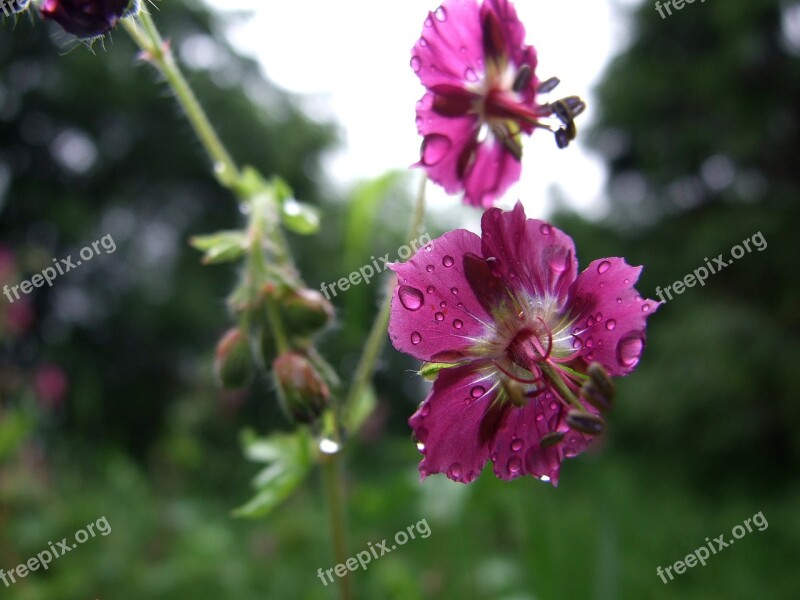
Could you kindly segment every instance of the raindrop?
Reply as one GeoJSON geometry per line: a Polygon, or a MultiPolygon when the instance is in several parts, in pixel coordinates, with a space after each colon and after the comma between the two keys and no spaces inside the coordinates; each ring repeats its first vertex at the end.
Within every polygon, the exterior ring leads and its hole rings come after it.
{"type": "Polygon", "coordinates": [[[645,303],[642,307],[642,311],[646,313],[650,311],[650,307],[649,304],[645,303]]]}
{"type": "Polygon", "coordinates": [[[521,461],[519,457],[512,457],[508,462],[508,470],[512,473],[518,473],[521,469],[521,465],[522,467],[521,461]]]}
{"type": "Polygon", "coordinates": [[[407,309],[413,311],[419,310],[424,305],[424,298],[422,292],[415,288],[405,285],[400,285],[398,292],[398,296],[402,305],[407,309]]]}
{"type": "Polygon", "coordinates": [[[621,365],[628,368],[634,367],[638,363],[644,348],[644,341],[639,333],[633,332],[624,337],[619,343],[617,347],[617,358],[621,365]]]}
{"type": "Polygon", "coordinates": [[[585,357],[587,361],[590,361],[594,359],[594,352],[588,352],[585,357]]]}
{"type": "Polygon", "coordinates": [[[422,337],[420,333],[415,331],[416,332],[412,332],[411,337],[411,342],[414,346],[418,344],[422,341],[422,337]]]}
{"type": "Polygon", "coordinates": [[[435,288],[433,285],[429,285],[426,290],[428,294],[431,294],[435,292],[435,288]]]}
{"type": "Polygon", "coordinates": [[[442,6],[438,7],[440,8],[437,8],[434,14],[436,19],[441,22],[443,22],[447,20],[447,13],[446,9],[442,6]]]}
{"type": "Polygon", "coordinates": [[[590,337],[585,341],[587,342],[585,344],[587,348],[592,348],[594,344],[594,341],[592,337],[590,337]]]}
{"type": "Polygon", "coordinates": [[[606,272],[610,267],[610,262],[608,261],[602,261],[598,266],[597,271],[598,269],[598,273],[602,274],[606,272]]]}
{"type": "Polygon", "coordinates": [[[548,224],[544,223],[540,225],[540,232],[544,235],[550,235],[552,231],[552,226],[548,224]]]}
{"type": "Polygon", "coordinates": [[[433,26],[433,22],[429,15],[425,20],[424,23],[425,27],[431,27],[433,26]]]}
{"type": "Polygon", "coordinates": [[[462,468],[460,463],[456,462],[451,465],[448,470],[448,475],[454,478],[459,478],[462,472],[462,468]]]}
{"type": "Polygon", "coordinates": [[[454,259],[451,256],[447,255],[445,256],[444,256],[442,260],[442,264],[446,267],[452,267],[454,263],[454,259]]]}
{"type": "Polygon", "coordinates": [[[567,270],[569,265],[569,253],[565,253],[563,254],[555,254],[551,255],[548,259],[548,265],[553,271],[557,273],[561,273],[567,270]]]}
{"type": "Polygon", "coordinates": [[[420,414],[422,417],[426,417],[430,412],[430,404],[428,403],[424,403],[420,409],[420,414]]]}
{"type": "Polygon", "coordinates": [[[449,138],[440,134],[430,134],[424,138],[422,146],[422,162],[427,166],[433,166],[439,163],[446,155],[449,151],[452,144],[449,138]]]}
{"type": "Polygon", "coordinates": [[[431,252],[433,248],[433,245],[429,243],[424,248],[425,251],[427,252],[431,252]]]}
{"type": "Polygon", "coordinates": [[[478,398],[485,394],[485,388],[482,386],[477,385],[472,388],[470,393],[473,398],[478,398]]]}
{"type": "Polygon", "coordinates": [[[543,482],[550,482],[551,480],[551,478],[550,477],[546,475],[542,475],[539,479],[543,482]]]}
{"type": "Polygon", "coordinates": [[[340,450],[340,446],[335,440],[324,438],[319,441],[319,448],[322,453],[330,455],[335,454],[340,450]]]}
{"type": "Polygon", "coordinates": [[[461,329],[463,327],[463,323],[461,320],[457,319],[453,321],[453,327],[457,329],[461,329]]]}
{"type": "Polygon", "coordinates": [[[582,348],[583,344],[583,343],[580,338],[576,338],[573,342],[573,349],[579,350],[578,349],[582,348]]]}
{"type": "Polygon", "coordinates": [[[557,403],[554,401],[550,403],[550,410],[556,410],[557,406],[557,403]]]}
{"type": "Polygon", "coordinates": [[[441,303],[440,301],[440,308],[445,309],[447,305],[446,301],[442,301],[441,303]]]}
{"type": "Polygon", "coordinates": [[[587,327],[589,327],[593,326],[595,322],[594,317],[590,316],[587,320],[587,327]]]}
{"type": "Polygon", "coordinates": [[[598,323],[602,320],[603,316],[601,312],[598,312],[595,316],[596,322],[598,323]]]}
{"type": "Polygon", "coordinates": [[[417,441],[416,444],[417,449],[421,452],[425,450],[425,444],[419,441],[417,441]]]}
{"type": "Polygon", "coordinates": [[[457,302],[457,307],[459,308],[463,308],[463,303],[459,302],[458,304],[457,302]]]}
{"type": "Polygon", "coordinates": [[[436,312],[434,316],[436,321],[439,322],[443,321],[445,317],[443,313],[441,312],[436,312]]]}
{"type": "Polygon", "coordinates": [[[458,292],[458,288],[454,287],[451,288],[451,293],[455,295],[456,295],[460,292],[458,292]]]}
{"type": "Polygon", "coordinates": [[[616,300],[617,304],[621,304],[622,303],[622,299],[618,297],[616,300]]]}
{"type": "Polygon", "coordinates": [[[519,452],[523,445],[523,441],[518,438],[516,438],[512,441],[511,446],[511,450],[515,452],[519,452]]]}
{"type": "Polygon", "coordinates": [[[410,65],[413,70],[415,73],[419,73],[420,70],[422,66],[422,63],[419,57],[415,55],[411,58],[410,65]]]}
{"type": "Polygon", "coordinates": [[[616,325],[616,320],[614,319],[609,319],[606,323],[606,329],[610,331],[614,330],[614,329],[616,325]]]}
{"type": "Polygon", "coordinates": [[[426,271],[430,273],[431,272],[433,272],[435,268],[434,265],[431,264],[426,266],[426,271]]]}
{"type": "Polygon", "coordinates": [[[478,76],[476,72],[473,68],[469,67],[464,71],[464,76],[467,81],[474,82],[478,81],[478,76]]]}
{"type": "Polygon", "coordinates": [[[536,416],[536,421],[542,421],[544,418],[544,414],[542,413],[538,413],[536,416]]]}

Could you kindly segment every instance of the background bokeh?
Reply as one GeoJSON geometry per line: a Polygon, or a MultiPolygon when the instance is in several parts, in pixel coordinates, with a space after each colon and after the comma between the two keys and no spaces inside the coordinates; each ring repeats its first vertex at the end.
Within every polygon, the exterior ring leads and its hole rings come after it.
{"type": "MultiPolygon", "coordinates": [[[[348,452],[347,473],[352,553],[426,518],[432,531],[352,576],[360,598],[525,600],[565,598],[798,598],[800,582],[795,563],[800,549],[800,434],[800,319],[797,225],[800,213],[800,3],[764,1],[695,3],[662,20],[649,2],[629,9],[630,43],[605,72],[596,91],[595,124],[582,138],[609,166],[608,217],[599,222],[564,210],[550,217],[575,238],[582,266],[600,256],[622,256],[646,267],[637,289],[647,297],[760,231],[768,243],[665,305],[650,319],[647,350],[635,374],[621,381],[608,435],[595,451],[565,463],[558,489],[531,479],[500,482],[488,471],[469,487],[435,476],[420,484],[406,420],[424,393],[411,361],[387,347],[376,378],[379,406],[348,452]],[[655,568],[667,566],[760,511],[769,523],[665,586],[655,568]]],[[[0,285],[17,283],[109,233],[118,246],[12,305],[0,296],[0,568],[7,570],[104,515],[113,529],[7,589],[0,584],[0,597],[40,600],[74,598],[311,599],[335,597],[315,573],[332,565],[318,473],[271,516],[257,521],[233,519],[229,512],[247,499],[257,466],[243,459],[238,436],[245,427],[262,433],[287,427],[264,377],[245,393],[220,393],[212,383],[212,347],[227,325],[224,299],[237,274],[229,266],[202,267],[188,236],[237,226],[242,220],[233,201],[217,186],[190,129],[150,68],[139,63],[122,30],[89,53],[38,21],[0,22],[0,285]]],[[[338,138],[336,123],[308,110],[309,102],[278,89],[224,40],[222,23],[198,2],[160,2],[157,22],[189,65],[188,76],[239,161],[285,177],[300,199],[317,204],[325,214],[322,234],[290,240],[310,286],[336,279],[403,244],[411,174],[380,174],[341,193],[319,166],[338,138]],[[189,60],[212,47],[214,61],[189,60]]],[[[321,345],[344,379],[350,377],[381,289],[374,284],[355,288],[335,300],[340,317],[321,345]]],[[[433,236],[454,223],[439,213],[428,225],[433,236]]],[[[565,44],[580,50],[565,27],[565,44]]]]}

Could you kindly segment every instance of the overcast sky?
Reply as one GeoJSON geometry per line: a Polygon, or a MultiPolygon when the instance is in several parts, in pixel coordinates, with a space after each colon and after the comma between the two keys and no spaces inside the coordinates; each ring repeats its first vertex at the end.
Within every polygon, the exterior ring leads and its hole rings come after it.
{"type": "MultiPolygon", "coordinates": [[[[344,147],[327,163],[328,176],[345,187],[360,179],[373,177],[391,169],[405,168],[417,160],[421,140],[416,132],[414,106],[424,90],[409,66],[411,48],[420,35],[427,12],[440,4],[434,0],[377,1],[373,0],[294,0],[290,2],[270,0],[207,0],[220,10],[251,10],[253,15],[232,29],[231,38],[240,50],[259,59],[267,76],[285,89],[314,96],[314,113],[335,118],[344,132],[344,147]]],[[[624,8],[636,0],[518,0],[515,7],[527,30],[527,42],[537,47],[539,59],[538,75],[542,79],[557,75],[562,81],[554,97],[576,94],[588,99],[589,109],[579,119],[579,129],[593,118],[591,89],[599,80],[608,61],[625,43],[627,29],[624,8]]],[[[602,163],[579,144],[559,152],[551,134],[539,130],[524,142],[523,173],[521,181],[509,191],[501,205],[508,207],[520,197],[530,214],[543,215],[554,184],[558,186],[570,205],[595,214],[601,213],[605,173],[602,163]]],[[[447,208],[454,204],[442,194],[433,193],[433,204],[447,208]]]]}

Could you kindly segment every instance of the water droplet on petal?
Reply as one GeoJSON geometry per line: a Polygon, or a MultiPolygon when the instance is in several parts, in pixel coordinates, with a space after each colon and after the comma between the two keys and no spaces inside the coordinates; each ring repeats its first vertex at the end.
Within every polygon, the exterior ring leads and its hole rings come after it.
{"type": "Polygon", "coordinates": [[[650,307],[649,304],[645,303],[642,307],[642,312],[644,312],[646,313],[650,311],[650,307]]]}
{"type": "Polygon", "coordinates": [[[453,321],[453,327],[457,329],[461,329],[463,326],[463,321],[457,319],[453,321]]]}
{"type": "Polygon", "coordinates": [[[421,452],[425,450],[425,444],[419,441],[417,441],[416,444],[417,449],[421,452]]]}
{"type": "Polygon", "coordinates": [[[415,73],[419,73],[420,69],[421,69],[422,63],[419,57],[415,55],[411,58],[410,65],[413,70],[415,73]]]}
{"type": "Polygon", "coordinates": [[[557,273],[561,273],[567,270],[569,266],[570,253],[564,253],[562,254],[554,254],[549,257],[547,262],[551,270],[557,273]]]}
{"type": "Polygon", "coordinates": [[[454,287],[451,288],[451,293],[455,295],[456,295],[460,292],[458,292],[458,288],[454,287]]]}
{"type": "Polygon", "coordinates": [[[453,478],[458,478],[461,476],[462,470],[461,464],[456,462],[451,465],[448,470],[448,475],[453,478]]]}
{"type": "Polygon", "coordinates": [[[609,319],[606,323],[606,329],[610,331],[613,331],[616,325],[616,320],[614,319],[609,319]]]}
{"type": "Polygon", "coordinates": [[[586,340],[585,345],[588,348],[592,348],[594,344],[594,341],[592,337],[590,337],[586,340]]]}
{"type": "Polygon", "coordinates": [[[426,417],[430,412],[430,403],[424,403],[420,409],[420,414],[422,417],[426,417]]]}
{"type": "Polygon", "coordinates": [[[429,15],[425,20],[424,23],[425,27],[431,27],[433,26],[433,22],[429,15]]]}
{"type": "Polygon", "coordinates": [[[550,482],[551,480],[551,478],[550,477],[546,475],[542,475],[539,479],[543,482],[550,482]]]}
{"type": "Polygon", "coordinates": [[[473,398],[478,398],[485,394],[485,388],[482,386],[477,385],[472,388],[470,393],[473,398]]]}
{"type": "Polygon", "coordinates": [[[520,458],[515,456],[509,459],[508,464],[508,468],[509,472],[513,474],[518,473],[521,469],[522,464],[520,458]]]}
{"type": "Polygon", "coordinates": [[[578,338],[575,338],[572,345],[575,350],[582,348],[583,344],[582,340],[578,338]]]}
{"type": "Polygon", "coordinates": [[[542,413],[538,413],[536,416],[536,421],[542,421],[544,418],[544,414],[542,413]]]}
{"type": "Polygon", "coordinates": [[[398,291],[398,296],[401,303],[407,310],[415,311],[420,309],[423,305],[424,299],[422,292],[415,288],[405,285],[401,285],[398,291]]]}
{"type": "Polygon", "coordinates": [[[431,294],[435,292],[435,288],[433,285],[429,285],[426,290],[428,294],[431,294]]]}
{"type": "Polygon", "coordinates": [[[516,438],[512,441],[511,445],[511,449],[512,451],[517,452],[521,449],[523,445],[523,441],[518,438],[516,438]]]}
{"type": "Polygon", "coordinates": [[[422,337],[420,333],[415,331],[416,332],[412,332],[410,339],[412,344],[415,345],[419,344],[422,340],[422,337]]]}
{"type": "Polygon", "coordinates": [[[556,402],[554,401],[550,403],[550,410],[556,410],[557,406],[558,406],[556,402]]]}
{"type": "Polygon", "coordinates": [[[594,358],[594,352],[588,352],[585,356],[586,360],[589,361],[593,360],[594,358]]]}
{"type": "Polygon", "coordinates": [[[440,301],[440,308],[446,308],[447,304],[446,301],[442,301],[441,303],[440,301]]]}
{"type": "Polygon", "coordinates": [[[443,321],[445,317],[443,313],[441,312],[436,312],[434,316],[435,320],[438,322],[439,322],[443,321]]]}
{"type": "Polygon", "coordinates": [[[442,264],[446,267],[452,267],[454,263],[454,259],[451,256],[447,255],[445,256],[444,256],[442,260],[442,264]]]}
{"type": "Polygon", "coordinates": [[[464,74],[464,78],[468,81],[470,82],[474,82],[478,81],[478,76],[476,72],[473,68],[469,67],[465,70],[464,74]]]}
{"type": "Polygon", "coordinates": [[[622,299],[618,297],[616,300],[617,304],[621,304],[622,303],[622,299]]]}
{"type": "Polygon", "coordinates": [[[447,12],[444,6],[439,6],[441,7],[437,8],[434,14],[436,19],[441,22],[443,22],[447,20],[447,12]]]}
{"type": "Polygon", "coordinates": [[[606,272],[610,267],[611,266],[609,261],[602,261],[598,266],[597,271],[601,274],[606,272]]]}
{"type": "Polygon", "coordinates": [[[544,223],[540,225],[540,232],[544,235],[549,235],[552,231],[552,226],[546,223],[544,223]]]}
{"type": "Polygon", "coordinates": [[[593,317],[591,315],[587,320],[587,327],[590,327],[594,325],[595,321],[593,317]]]}
{"type": "Polygon", "coordinates": [[[431,272],[433,272],[435,268],[434,265],[427,265],[426,267],[426,271],[430,273],[431,272]]]}
{"type": "Polygon", "coordinates": [[[620,341],[617,347],[617,358],[621,365],[628,368],[634,367],[638,363],[644,348],[644,342],[640,333],[633,332],[627,335],[620,341]]]}
{"type": "Polygon", "coordinates": [[[443,135],[439,134],[430,134],[424,138],[422,146],[422,162],[427,166],[433,166],[439,163],[446,155],[450,150],[452,144],[450,139],[443,135]]]}

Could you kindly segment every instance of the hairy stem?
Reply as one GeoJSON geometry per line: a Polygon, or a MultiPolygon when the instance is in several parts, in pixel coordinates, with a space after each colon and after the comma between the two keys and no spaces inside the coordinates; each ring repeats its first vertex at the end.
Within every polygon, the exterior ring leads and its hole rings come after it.
{"type": "MultiPolygon", "coordinates": [[[[343,499],[344,495],[342,475],[339,462],[342,454],[338,452],[323,457],[322,466],[325,492],[328,506],[329,525],[333,543],[334,559],[336,564],[343,564],[348,560],[347,551],[346,519],[343,499]]],[[[353,598],[349,571],[344,577],[339,578],[340,600],[349,600],[353,598]]]]}

